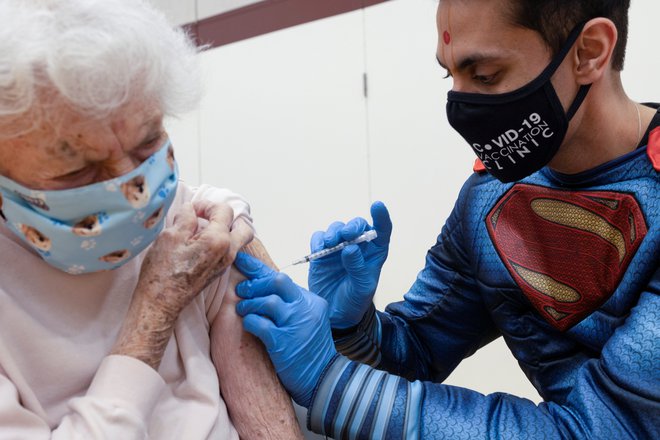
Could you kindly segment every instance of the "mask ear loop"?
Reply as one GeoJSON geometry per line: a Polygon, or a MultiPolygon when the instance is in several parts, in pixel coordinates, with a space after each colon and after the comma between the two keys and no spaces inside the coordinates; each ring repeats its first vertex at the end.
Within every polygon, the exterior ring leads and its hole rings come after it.
{"type": "MultiPolygon", "coordinates": [[[[581,86],[566,114],[567,120],[570,121],[573,117],[586,97],[587,94],[590,89],[592,84],[588,84],[581,86]]],[[[567,54],[576,42],[586,23],[586,21],[578,24],[570,34],[566,44],[562,51],[562,56],[556,61],[559,61],[555,67],[557,69],[567,54]]]]}
{"type": "MultiPolygon", "coordinates": [[[[586,20],[577,24],[571,32],[563,48],[548,67],[544,73],[548,77],[552,76],[564,60],[568,53],[574,45],[583,29],[586,24],[586,20]]],[[[587,94],[591,87],[591,84],[581,86],[572,103],[566,113],[567,120],[570,121],[573,117],[586,97],[587,94]]]]}
{"type": "Polygon", "coordinates": [[[591,83],[586,85],[582,85],[579,90],[573,102],[569,108],[566,114],[567,120],[570,121],[573,117],[586,97],[587,94],[591,87],[591,83]]]}
{"type": "Polygon", "coordinates": [[[586,21],[577,24],[569,34],[564,45],[561,49],[542,73],[539,77],[547,78],[551,77],[556,71],[564,60],[576,42],[585,25],[586,25],[586,21]]]}

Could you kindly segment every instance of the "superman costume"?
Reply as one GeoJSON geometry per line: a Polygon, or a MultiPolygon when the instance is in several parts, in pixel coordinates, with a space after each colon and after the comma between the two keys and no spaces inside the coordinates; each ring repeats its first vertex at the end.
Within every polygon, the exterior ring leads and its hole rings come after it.
{"type": "Polygon", "coordinates": [[[546,168],[515,184],[503,184],[486,174],[475,173],[465,184],[436,244],[428,251],[425,266],[402,302],[391,304],[381,313],[372,308],[356,328],[333,334],[340,354],[329,364],[317,386],[307,418],[312,430],[339,439],[543,439],[590,438],[599,439],[660,439],[660,117],[657,113],[636,151],[578,175],[563,175],[546,168]],[[539,404],[503,393],[484,395],[467,389],[441,384],[461,360],[501,335],[544,401],[539,404]]]}

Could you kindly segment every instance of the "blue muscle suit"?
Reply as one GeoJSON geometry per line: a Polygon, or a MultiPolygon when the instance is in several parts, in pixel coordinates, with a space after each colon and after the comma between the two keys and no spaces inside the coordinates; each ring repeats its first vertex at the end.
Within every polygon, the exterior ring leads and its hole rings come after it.
{"type": "Polygon", "coordinates": [[[339,439],[557,439],[580,438],[607,439],[660,439],[660,145],[660,117],[657,113],[638,150],[582,174],[567,176],[544,169],[515,184],[503,184],[487,174],[475,174],[465,183],[457,202],[436,243],[428,252],[426,264],[402,302],[392,304],[382,313],[371,309],[356,328],[333,332],[338,352],[324,371],[312,397],[308,423],[314,431],[339,439]],[[462,360],[501,335],[544,401],[540,404],[503,393],[484,395],[471,390],[440,384],[462,360]]]}

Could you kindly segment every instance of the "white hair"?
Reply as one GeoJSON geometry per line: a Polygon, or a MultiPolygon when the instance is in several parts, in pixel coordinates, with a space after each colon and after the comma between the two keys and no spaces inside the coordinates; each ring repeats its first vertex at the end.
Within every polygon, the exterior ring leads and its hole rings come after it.
{"type": "MultiPolygon", "coordinates": [[[[65,103],[86,116],[104,117],[133,99],[155,100],[166,115],[176,115],[195,108],[199,102],[201,91],[197,49],[185,32],[169,25],[163,14],[156,10],[144,0],[0,0],[0,121],[6,122],[28,117],[34,125],[37,118],[51,117],[49,109],[57,108],[56,103],[65,103]]],[[[1,131],[6,131],[8,124],[3,122],[1,131]]]]}

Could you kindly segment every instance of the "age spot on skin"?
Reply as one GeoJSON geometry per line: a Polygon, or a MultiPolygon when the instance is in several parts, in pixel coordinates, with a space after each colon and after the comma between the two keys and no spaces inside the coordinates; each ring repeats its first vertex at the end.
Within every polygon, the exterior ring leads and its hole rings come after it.
{"type": "Polygon", "coordinates": [[[54,157],[60,158],[71,159],[77,156],[78,152],[66,141],[60,141],[55,146],[51,146],[46,148],[46,152],[50,155],[54,157]]]}

